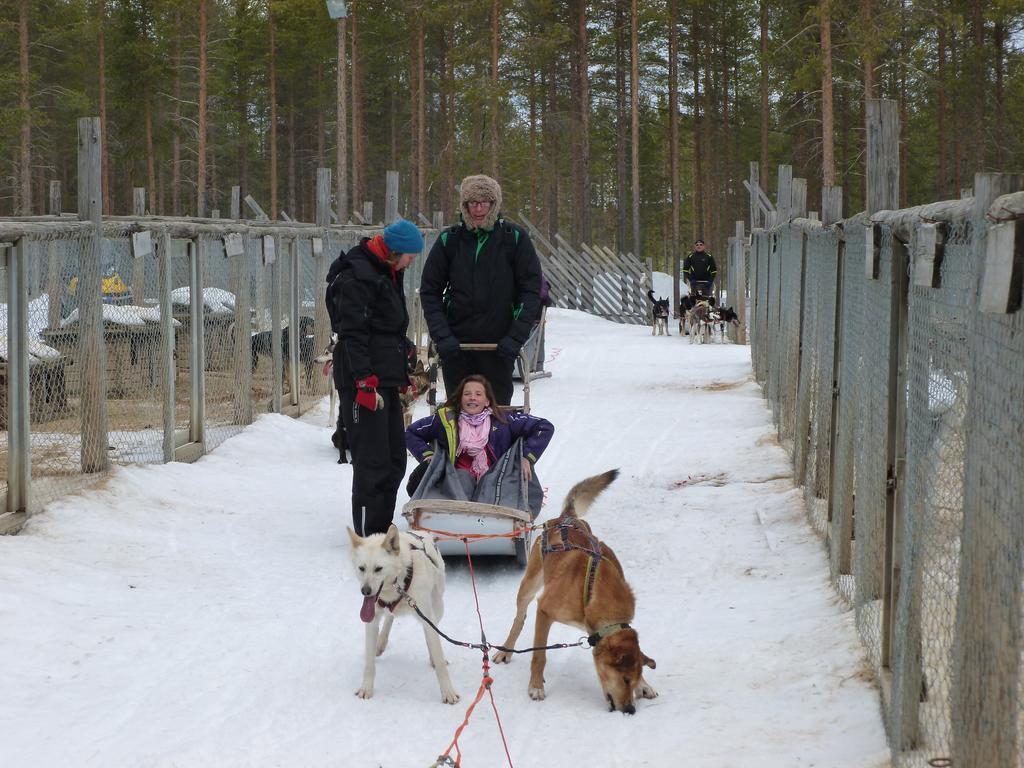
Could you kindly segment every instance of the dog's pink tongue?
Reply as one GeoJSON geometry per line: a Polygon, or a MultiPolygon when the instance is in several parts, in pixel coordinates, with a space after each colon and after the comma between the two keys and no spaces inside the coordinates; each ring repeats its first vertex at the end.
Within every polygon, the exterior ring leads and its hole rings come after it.
{"type": "Polygon", "coordinates": [[[360,617],[363,622],[367,623],[372,622],[375,616],[375,610],[376,596],[365,596],[360,612],[360,617]]]}

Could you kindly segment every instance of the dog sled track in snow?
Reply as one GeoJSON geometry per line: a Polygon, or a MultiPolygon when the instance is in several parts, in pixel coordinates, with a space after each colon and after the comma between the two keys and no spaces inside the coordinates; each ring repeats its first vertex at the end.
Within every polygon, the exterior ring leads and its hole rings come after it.
{"type": "Polygon", "coordinates": [[[729,481],[728,473],[724,473],[691,475],[682,480],[675,481],[670,485],[670,490],[701,485],[709,485],[715,487],[720,487],[726,485],[729,481]]]}
{"type": "Polygon", "coordinates": [[[742,379],[734,381],[720,381],[716,380],[706,384],[700,385],[696,385],[694,389],[706,391],[724,391],[738,388],[752,380],[750,376],[742,379]]]}

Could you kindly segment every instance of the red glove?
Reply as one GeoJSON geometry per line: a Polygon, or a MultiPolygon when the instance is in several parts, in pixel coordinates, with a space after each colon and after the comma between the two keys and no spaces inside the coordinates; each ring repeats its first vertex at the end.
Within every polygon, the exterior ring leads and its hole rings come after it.
{"type": "Polygon", "coordinates": [[[377,375],[371,375],[355,381],[357,390],[355,400],[357,404],[371,411],[382,410],[384,405],[382,396],[376,391],[379,381],[377,375]]]}

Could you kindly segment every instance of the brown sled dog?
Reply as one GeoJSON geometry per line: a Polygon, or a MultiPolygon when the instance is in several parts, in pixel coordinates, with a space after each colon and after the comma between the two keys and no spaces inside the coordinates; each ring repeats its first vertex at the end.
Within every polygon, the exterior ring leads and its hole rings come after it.
{"type": "MultiPolygon", "coordinates": [[[[523,628],[529,604],[543,586],[543,592],[538,600],[535,623],[534,646],[546,646],[551,625],[555,621],[579,628],[586,632],[602,689],[612,711],[635,714],[635,697],[654,698],[658,693],[643,679],[643,666],[655,669],[656,663],[640,650],[637,632],[629,626],[635,614],[635,599],[617,558],[609,547],[592,535],[588,523],[580,519],[596,498],[618,475],[617,469],[581,481],[571,489],[565,500],[559,517],[545,524],[544,531],[534,543],[518,593],[516,617],[503,646],[512,649],[523,628]]],[[[545,699],[544,678],[546,651],[535,650],[532,657],[529,696],[535,700],[545,699]]],[[[497,663],[509,662],[512,654],[500,650],[492,658],[497,663]]]]}

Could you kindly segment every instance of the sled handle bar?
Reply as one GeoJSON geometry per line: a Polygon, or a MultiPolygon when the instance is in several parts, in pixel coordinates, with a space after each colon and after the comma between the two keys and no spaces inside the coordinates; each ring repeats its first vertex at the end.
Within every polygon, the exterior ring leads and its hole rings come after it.
{"type": "MultiPolygon", "coordinates": [[[[529,379],[530,365],[530,361],[528,360],[524,345],[520,350],[517,356],[519,362],[523,373],[523,390],[524,402],[523,409],[525,413],[530,413],[530,383],[529,379]]],[[[459,345],[461,351],[493,352],[497,350],[498,345],[495,343],[463,343],[459,345]]]]}

